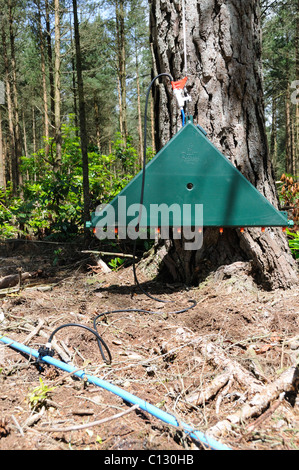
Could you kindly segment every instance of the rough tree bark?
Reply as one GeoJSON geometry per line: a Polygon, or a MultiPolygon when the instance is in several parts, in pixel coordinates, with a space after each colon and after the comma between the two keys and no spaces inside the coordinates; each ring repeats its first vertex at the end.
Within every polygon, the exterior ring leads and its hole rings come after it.
{"type": "MultiPolygon", "coordinates": [[[[272,168],[268,153],[268,148],[265,130],[261,57],[261,34],[259,0],[186,0],[187,71],[188,75],[187,89],[193,99],[188,108],[196,123],[201,125],[207,132],[210,139],[266,198],[277,207],[278,201],[272,168]]],[[[262,234],[260,229],[246,229],[244,233],[227,228],[221,236],[218,230],[206,229],[202,249],[194,253],[184,253],[177,247],[176,254],[182,261],[185,281],[196,282],[196,273],[200,273],[200,266],[210,263],[212,268],[242,260],[250,261],[256,278],[267,289],[292,286],[297,280],[296,264],[289,250],[286,238],[280,229],[268,229],[262,234]]],[[[185,76],[183,47],[182,1],[151,0],[150,27],[154,66],[158,73],[170,72],[177,81],[185,76]]],[[[158,150],[175,134],[180,126],[180,114],[174,101],[169,83],[165,80],[155,87],[156,145],[158,150]]]]}

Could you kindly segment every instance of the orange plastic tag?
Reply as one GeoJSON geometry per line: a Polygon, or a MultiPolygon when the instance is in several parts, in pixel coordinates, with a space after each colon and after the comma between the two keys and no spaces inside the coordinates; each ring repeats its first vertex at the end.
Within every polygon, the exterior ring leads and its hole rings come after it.
{"type": "Polygon", "coordinates": [[[171,82],[173,90],[178,89],[178,90],[183,89],[184,89],[185,86],[188,78],[186,76],[185,78],[175,82],[171,82]]]}

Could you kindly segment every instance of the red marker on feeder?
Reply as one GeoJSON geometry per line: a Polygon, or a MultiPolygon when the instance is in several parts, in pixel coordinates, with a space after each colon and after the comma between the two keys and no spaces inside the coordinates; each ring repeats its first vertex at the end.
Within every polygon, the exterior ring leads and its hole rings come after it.
{"type": "Polygon", "coordinates": [[[223,228],[220,228],[219,230],[220,234],[223,234],[223,228]]]}
{"type": "Polygon", "coordinates": [[[240,232],[243,233],[244,233],[244,228],[242,228],[244,227],[240,228],[240,232]]]}
{"type": "Polygon", "coordinates": [[[117,236],[118,232],[118,228],[115,228],[115,233],[117,236]]]}
{"type": "Polygon", "coordinates": [[[265,227],[262,227],[261,230],[264,234],[265,231],[265,227]]]}
{"type": "Polygon", "coordinates": [[[284,232],[286,232],[286,227],[283,227],[282,230],[284,232]]]}

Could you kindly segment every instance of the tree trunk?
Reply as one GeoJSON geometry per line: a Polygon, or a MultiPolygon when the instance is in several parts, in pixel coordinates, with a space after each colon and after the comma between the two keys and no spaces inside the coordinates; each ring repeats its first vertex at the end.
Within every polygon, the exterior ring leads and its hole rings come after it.
{"type": "Polygon", "coordinates": [[[15,140],[14,123],[13,114],[13,105],[11,92],[11,88],[10,71],[7,50],[6,35],[4,23],[2,20],[2,38],[3,56],[5,71],[5,81],[6,97],[8,117],[8,123],[9,135],[8,156],[9,154],[8,163],[8,172],[10,180],[12,183],[14,193],[16,194],[18,185],[17,176],[17,166],[16,157],[15,140]]]}
{"type": "Polygon", "coordinates": [[[49,124],[48,101],[47,83],[46,76],[46,68],[44,48],[44,39],[42,26],[41,15],[41,11],[40,0],[37,1],[38,13],[38,23],[39,37],[40,47],[41,69],[42,78],[43,98],[44,124],[45,149],[45,156],[48,157],[49,153],[49,124]]]}
{"type": "Polygon", "coordinates": [[[18,96],[17,87],[16,65],[15,50],[15,40],[14,23],[13,6],[10,0],[8,4],[8,8],[10,47],[10,58],[11,96],[14,131],[15,153],[12,167],[13,185],[15,195],[19,187],[20,178],[19,169],[19,165],[20,159],[22,155],[22,145],[19,112],[18,96]]]}
{"type": "MultiPolygon", "coordinates": [[[[76,71],[75,58],[73,53],[71,58],[72,74],[72,83],[73,101],[74,119],[76,130],[76,136],[78,137],[78,128],[79,126],[78,121],[78,117],[77,96],[77,90],[76,75],[76,71]]],[[[73,51],[74,45],[73,35],[72,26],[72,21],[70,18],[70,32],[71,48],[73,51]]]]}
{"type": "Polygon", "coordinates": [[[51,135],[52,135],[55,128],[55,92],[54,81],[53,60],[52,47],[51,32],[50,19],[49,8],[49,4],[48,0],[45,0],[46,20],[47,42],[47,47],[48,65],[49,71],[50,93],[50,105],[51,113],[50,118],[52,130],[51,135]]]}
{"type": "Polygon", "coordinates": [[[127,138],[127,115],[126,92],[126,63],[125,40],[125,19],[124,0],[116,0],[116,22],[117,44],[117,51],[118,73],[120,96],[120,113],[122,121],[121,124],[122,133],[122,137],[125,143],[127,138]]]}
{"type": "MultiPolygon", "coordinates": [[[[294,171],[294,175],[297,175],[297,171],[299,171],[299,101],[298,96],[299,86],[299,82],[297,82],[297,96],[296,105],[295,128],[295,135],[296,139],[295,146],[295,152],[294,171]]],[[[296,36],[295,45],[296,75],[296,79],[299,80],[299,0],[297,0],[296,7],[296,36]]]]}
{"type": "Polygon", "coordinates": [[[99,111],[99,107],[97,99],[97,95],[98,94],[94,93],[94,99],[93,97],[94,105],[94,113],[95,119],[96,137],[96,143],[98,150],[99,154],[101,151],[101,139],[100,122],[99,111]]]}
{"type": "Polygon", "coordinates": [[[140,84],[139,69],[138,56],[137,43],[135,43],[135,54],[136,76],[137,98],[137,103],[138,125],[139,147],[139,163],[141,167],[142,165],[143,147],[143,143],[142,122],[141,110],[140,89],[140,84]]]}
{"type": "Polygon", "coordinates": [[[285,106],[285,110],[286,126],[285,125],[286,133],[286,141],[285,150],[286,154],[285,163],[285,168],[287,173],[292,173],[292,137],[291,114],[291,98],[290,83],[289,58],[289,54],[287,51],[286,64],[286,76],[287,80],[286,87],[285,106]]]}
{"type": "Polygon", "coordinates": [[[55,131],[56,153],[55,168],[56,172],[60,167],[62,154],[62,146],[61,123],[61,76],[60,78],[61,70],[61,60],[60,45],[61,41],[60,30],[60,0],[55,0],[54,6],[55,12],[55,58],[54,77],[55,99],[55,131]]]}
{"type": "MultiPolygon", "coordinates": [[[[186,34],[187,64],[184,63],[184,53],[181,2],[152,0],[150,16],[151,39],[157,72],[170,72],[175,80],[183,78],[186,65],[188,77],[187,88],[192,98],[189,109],[195,123],[200,125],[208,132],[208,136],[218,149],[224,153],[237,168],[273,205],[278,206],[278,201],[265,131],[261,55],[261,36],[259,2],[255,0],[200,0],[186,0],[186,34]]],[[[220,235],[219,230],[206,228],[202,250],[191,254],[186,252],[188,259],[188,269],[183,269],[185,281],[198,282],[202,265],[214,270],[221,265],[241,261],[251,261],[256,280],[268,289],[292,286],[297,280],[296,264],[290,252],[286,238],[280,229],[268,229],[263,234],[260,229],[247,228],[243,234],[234,229],[225,229],[224,234],[220,235]]],[[[167,80],[163,80],[155,89],[156,143],[158,151],[175,134],[181,125],[179,113],[167,80]]],[[[176,255],[181,256],[180,250],[176,247],[176,255]]]]}
{"type": "Polygon", "coordinates": [[[79,110],[80,132],[81,146],[82,158],[83,180],[84,214],[83,212],[85,235],[89,232],[86,228],[86,223],[90,217],[90,205],[89,182],[88,152],[88,145],[86,121],[85,101],[82,71],[81,49],[80,42],[79,26],[77,8],[77,0],[73,0],[74,26],[74,30],[76,53],[76,63],[78,87],[79,110]]]}
{"type": "Polygon", "coordinates": [[[272,97],[272,125],[271,129],[270,146],[270,156],[273,164],[274,170],[276,170],[277,160],[277,99],[276,97],[272,97]]]}
{"type": "Polygon", "coordinates": [[[1,102],[0,104],[0,188],[5,190],[6,186],[5,171],[5,158],[3,141],[2,122],[2,115],[1,102]]]}

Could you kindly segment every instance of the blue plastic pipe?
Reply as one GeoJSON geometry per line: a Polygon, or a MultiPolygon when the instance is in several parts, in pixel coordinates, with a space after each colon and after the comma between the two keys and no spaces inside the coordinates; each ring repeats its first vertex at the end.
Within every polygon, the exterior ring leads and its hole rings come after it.
{"type": "Polygon", "coordinates": [[[200,442],[212,450],[231,450],[231,449],[199,431],[194,430],[191,426],[182,422],[178,422],[176,418],[172,415],[120,388],[106,381],[85,373],[86,372],[76,370],[73,366],[49,356],[45,356],[41,358],[37,350],[32,349],[24,345],[6,337],[2,336],[0,339],[1,342],[17,350],[37,359],[40,359],[44,362],[54,366],[74,375],[82,379],[86,379],[88,382],[107,390],[120,397],[124,400],[134,405],[138,405],[143,411],[147,412],[166,423],[175,427],[180,427],[192,438],[200,442]]]}

